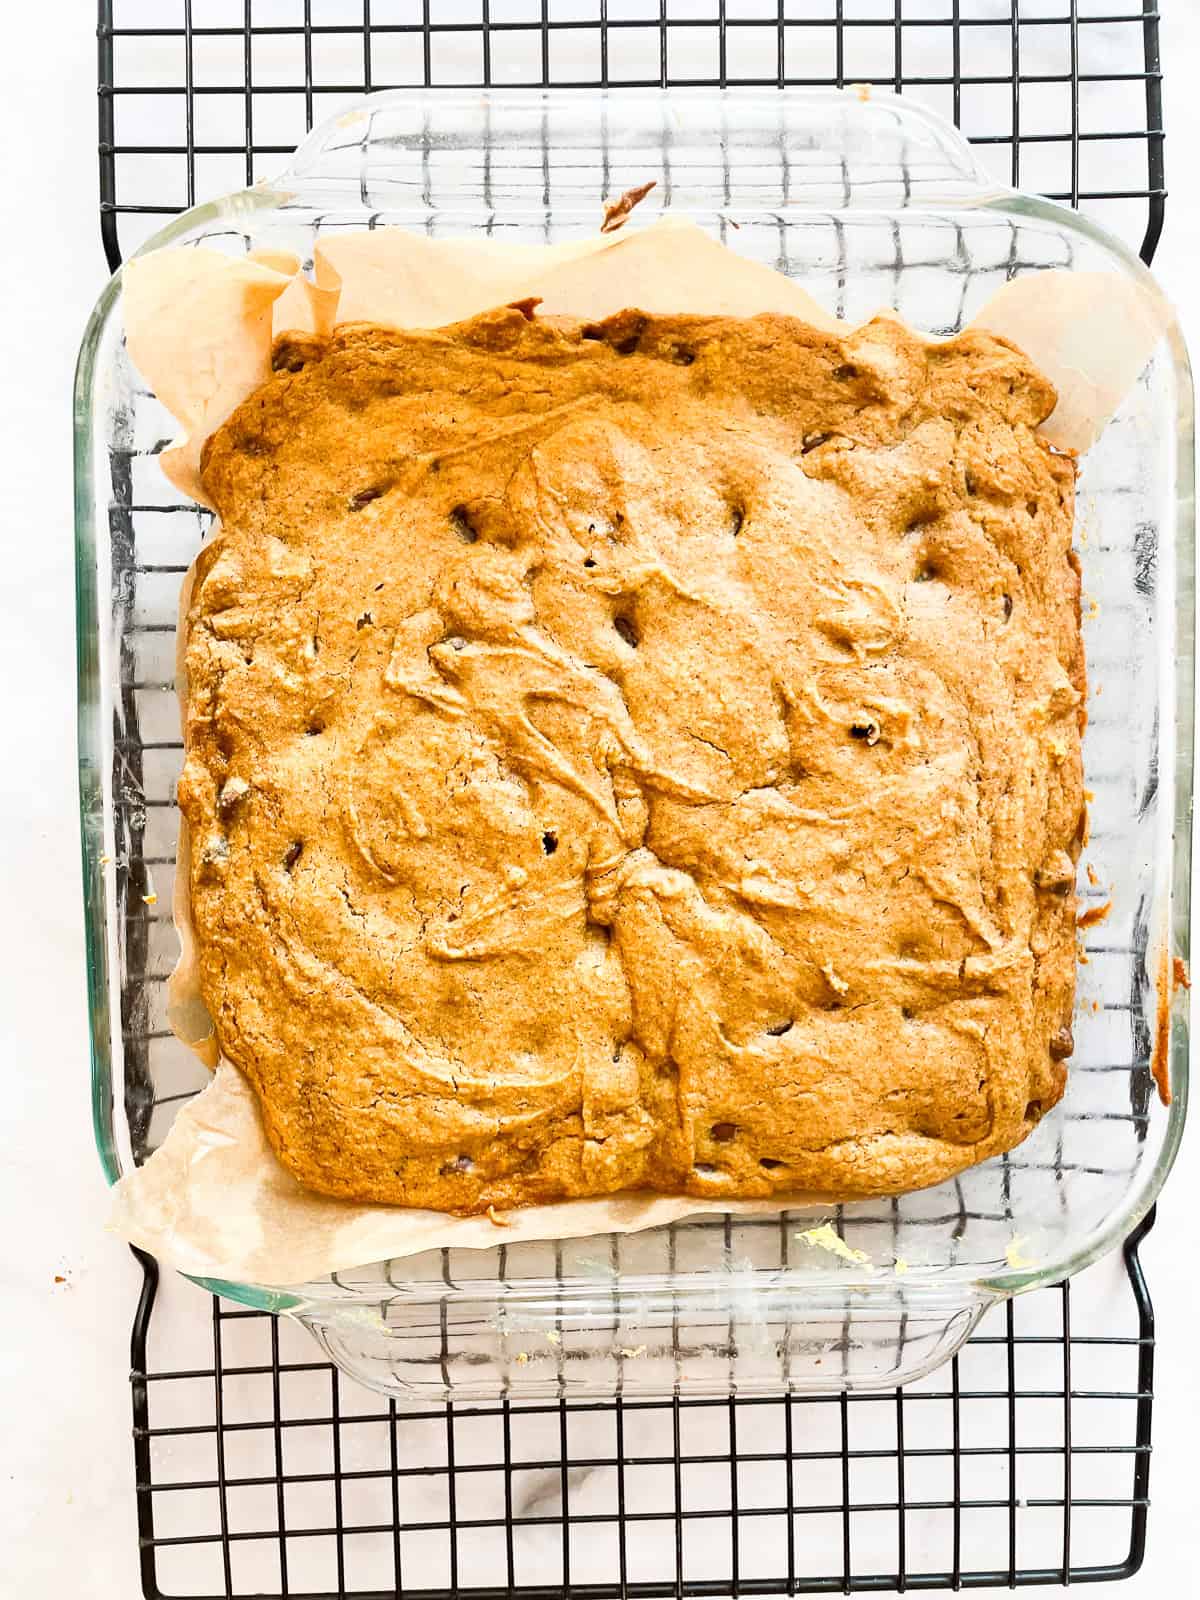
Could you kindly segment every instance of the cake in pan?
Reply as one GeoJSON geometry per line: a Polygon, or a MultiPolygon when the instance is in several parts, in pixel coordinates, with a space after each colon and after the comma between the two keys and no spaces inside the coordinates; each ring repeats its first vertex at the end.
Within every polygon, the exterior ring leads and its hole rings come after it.
{"type": "Polygon", "coordinates": [[[983,331],[929,343],[890,317],[831,333],[784,315],[705,317],[626,313],[589,325],[519,304],[431,333],[345,324],[331,338],[280,341],[273,376],[206,443],[201,478],[221,527],[200,558],[186,622],[186,764],[179,792],[191,837],[190,885],[204,991],[221,1049],[254,1083],[274,1149],[299,1181],[326,1194],[467,1213],[637,1188],[716,1198],[796,1193],[889,1194],[933,1183],[1017,1144],[1063,1093],[1076,977],[1075,866],[1084,830],[1080,745],[1084,695],[1078,571],[1071,549],[1074,464],[1034,432],[1055,405],[1055,390],[1017,348],[983,331]]]}

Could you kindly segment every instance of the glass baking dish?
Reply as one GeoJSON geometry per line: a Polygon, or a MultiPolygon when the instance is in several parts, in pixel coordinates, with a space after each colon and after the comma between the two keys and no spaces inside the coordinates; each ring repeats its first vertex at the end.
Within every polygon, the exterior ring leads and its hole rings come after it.
{"type": "MultiPolygon", "coordinates": [[[[1113,902],[1110,915],[1085,933],[1068,1095],[1023,1146],[936,1188],[893,1199],[766,1217],[706,1216],[647,1233],[433,1254],[359,1269],[305,1285],[209,1284],[234,1300],[302,1318],[338,1365],[369,1386],[406,1398],[747,1392],[897,1385],[945,1360],[998,1299],[1077,1271],[1121,1239],[1152,1204],[1179,1146],[1188,1095],[1187,995],[1170,973],[1188,954],[1194,621],[1191,380],[1182,340],[1173,323],[1135,388],[1081,467],[1076,535],[1084,576],[1090,707],[1084,758],[1094,826],[1079,872],[1084,903],[1113,902]],[[1156,1051],[1169,1066],[1174,1102],[1160,1105],[1151,1073],[1156,1051]],[[802,1235],[825,1217],[846,1248],[822,1249],[802,1235]]],[[[316,234],[396,223],[434,235],[550,241],[595,231],[601,198],[654,177],[656,199],[718,234],[732,249],[793,275],[829,308],[854,320],[890,304],[913,326],[938,335],[959,329],[1006,278],[1059,266],[1147,276],[1127,250],[1073,212],[987,183],[953,127],[889,95],[827,92],[405,92],[370,97],[309,136],[278,181],[188,211],[144,247],[289,248],[308,260],[316,234]]],[[[127,361],[119,274],[103,293],[83,340],[75,399],[80,782],[96,1136],[110,1181],[146,1159],[207,1073],[166,1026],[165,981],[179,949],[169,914],[177,829],[173,786],[182,761],[174,683],[176,602],[181,576],[207,530],[208,513],[178,501],[155,461],[173,426],[127,361]]]]}

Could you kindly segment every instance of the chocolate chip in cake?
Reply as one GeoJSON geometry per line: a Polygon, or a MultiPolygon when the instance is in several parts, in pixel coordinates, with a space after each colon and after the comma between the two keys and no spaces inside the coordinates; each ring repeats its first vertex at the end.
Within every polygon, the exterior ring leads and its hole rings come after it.
{"type": "Polygon", "coordinates": [[[873,718],[851,724],[849,731],[852,738],[863,742],[872,747],[878,743],[881,731],[879,725],[873,718]]]}
{"type": "Polygon", "coordinates": [[[908,519],[904,530],[905,536],[914,536],[927,529],[930,524],[937,521],[940,514],[936,505],[928,505],[909,512],[908,519]]]}
{"type": "Polygon", "coordinates": [[[1054,851],[1035,871],[1033,877],[1035,888],[1041,891],[1064,895],[1074,886],[1076,879],[1076,865],[1069,853],[1064,850],[1054,851]]]}
{"type": "Polygon", "coordinates": [[[648,321],[646,315],[630,310],[619,312],[608,321],[606,335],[612,344],[612,348],[620,355],[629,356],[637,352],[648,321]]]}
{"type": "Polygon", "coordinates": [[[730,1122],[721,1122],[711,1127],[710,1134],[715,1141],[725,1143],[733,1140],[738,1131],[736,1125],[730,1122]]]}
{"type": "Polygon", "coordinates": [[[323,349],[323,341],[298,335],[292,337],[284,336],[277,340],[272,352],[271,365],[274,372],[299,373],[311,359],[319,359],[323,349]]]}
{"type": "Polygon", "coordinates": [[[244,778],[233,776],[224,783],[217,797],[217,812],[222,816],[228,816],[249,793],[250,786],[244,778]]]}
{"type": "Polygon", "coordinates": [[[635,649],[638,647],[639,641],[635,626],[631,618],[623,614],[618,614],[613,621],[614,629],[626,644],[635,649]]]}
{"type": "Polygon", "coordinates": [[[473,525],[466,507],[460,504],[451,510],[449,520],[456,535],[465,543],[472,544],[478,541],[479,536],[477,528],[473,525]]]}
{"type": "Polygon", "coordinates": [[[781,1037],[788,1033],[794,1025],[793,1019],[788,1019],[777,1023],[773,1024],[764,1030],[767,1035],[774,1037],[781,1037]]]}
{"type": "Polygon", "coordinates": [[[1049,1056],[1055,1060],[1062,1060],[1071,1056],[1074,1051],[1073,1033],[1071,1027],[1065,1026],[1058,1030],[1049,1042],[1049,1056]]]}
{"type": "Polygon", "coordinates": [[[355,493],[348,499],[348,509],[353,512],[357,512],[373,501],[383,496],[386,491],[383,486],[371,486],[355,493]]]}
{"type": "Polygon", "coordinates": [[[304,847],[303,841],[294,841],[288,848],[283,859],[283,867],[286,872],[291,873],[302,855],[304,847]]]}
{"type": "Polygon", "coordinates": [[[208,837],[201,852],[201,864],[206,868],[214,868],[227,864],[229,856],[229,847],[227,838],[223,834],[215,833],[208,837]]]}

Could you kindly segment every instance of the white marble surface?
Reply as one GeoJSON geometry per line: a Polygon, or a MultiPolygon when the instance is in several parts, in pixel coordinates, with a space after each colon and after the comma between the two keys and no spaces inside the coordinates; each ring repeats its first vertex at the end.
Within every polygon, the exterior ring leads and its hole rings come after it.
{"type": "MultiPolygon", "coordinates": [[[[8,551],[0,591],[0,681],[8,686],[8,761],[0,772],[0,1036],[7,1073],[0,1119],[0,1213],[7,1221],[0,1352],[0,1592],[35,1600],[72,1592],[91,1600],[131,1600],[138,1594],[126,1346],[138,1276],[126,1249],[101,1231],[105,1199],[90,1126],[76,822],[69,395],[77,338],[105,273],[96,224],[94,7],[90,0],[6,7],[0,56],[0,147],[8,202],[7,281],[23,292],[11,309],[0,394],[0,519],[8,551]]],[[[1149,1552],[1144,1571],[1123,1591],[1133,1598],[1194,1593],[1200,1526],[1195,1513],[1194,1467],[1200,1400],[1194,1216],[1200,1201],[1200,1171],[1192,1135],[1160,1209],[1162,1219],[1143,1252],[1158,1311],[1159,1342],[1149,1552]]],[[[1200,61],[1200,15],[1183,0],[1166,0],[1163,30],[1171,197],[1158,274],[1179,305],[1194,348],[1200,350],[1200,287],[1194,269],[1200,247],[1200,106],[1194,89],[1200,61]]]]}

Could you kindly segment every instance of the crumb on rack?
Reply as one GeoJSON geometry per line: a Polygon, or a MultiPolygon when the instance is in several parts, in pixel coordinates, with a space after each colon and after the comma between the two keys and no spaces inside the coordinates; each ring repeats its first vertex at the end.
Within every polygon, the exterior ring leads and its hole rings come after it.
{"type": "Polygon", "coordinates": [[[870,83],[858,83],[853,86],[853,90],[860,102],[865,104],[869,102],[871,98],[872,89],[870,83]]]}
{"type": "Polygon", "coordinates": [[[897,1276],[908,1274],[909,1269],[909,1264],[906,1258],[897,1256],[894,1261],[894,1271],[897,1276]]]}
{"type": "Polygon", "coordinates": [[[141,896],[142,901],[149,906],[155,905],[158,900],[157,892],[150,891],[141,896]]]}
{"type": "Polygon", "coordinates": [[[101,867],[105,867],[111,863],[112,859],[111,855],[104,853],[99,856],[98,860],[101,867]]]}
{"type": "Polygon", "coordinates": [[[1094,887],[1099,886],[1100,880],[1093,865],[1089,862],[1086,866],[1086,872],[1089,884],[1094,887]]]}
{"type": "Polygon", "coordinates": [[[561,1333],[556,1330],[548,1330],[545,1334],[546,1340],[553,1345],[557,1346],[561,1344],[561,1333]]]}
{"type": "Polygon", "coordinates": [[[874,1266],[866,1252],[850,1247],[836,1231],[830,1222],[826,1221],[818,1226],[798,1233],[796,1237],[811,1247],[825,1250],[847,1262],[866,1266],[869,1271],[875,1271],[874,1266]]]}
{"type": "Polygon", "coordinates": [[[1151,1059],[1151,1071],[1163,1106],[1170,1106],[1173,1098],[1170,1076],[1172,979],[1174,971],[1173,961],[1164,946],[1159,957],[1157,975],[1157,1013],[1155,1037],[1151,1059]]]}
{"type": "Polygon", "coordinates": [[[506,1219],[501,1217],[497,1212],[494,1205],[489,1205],[486,1214],[490,1222],[495,1226],[499,1228],[507,1228],[513,1225],[506,1219]]]}
{"type": "Polygon", "coordinates": [[[530,1357],[528,1352],[522,1351],[516,1354],[514,1359],[517,1364],[522,1366],[528,1364],[530,1357]]]}
{"type": "Polygon", "coordinates": [[[1077,926],[1082,929],[1092,928],[1105,920],[1112,910],[1113,902],[1110,898],[1102,904],[1088,908],[1077,919],[1077,926]]]}
{"type": "Polygon", "coordinates": [[[1175,985],[1189,991],[1191,987],[1189,971],[1186,962],[1176,955],[1173,959],[1173,973],[1175,985]]]}
{"type": "Polygon", "coordinates": [[[600,233],[607,233],[620,229],[636,205],[642,201],[656,185],[656,180],[650,180],[642,184],[632,187],[619,196],[617,200],[605,204],[604,218],[600,228],[600,233]]]}
{"type": "Polygon", "coordinates": [[[1005,1251],[1005,1259],[1008,1266],[1014,1270],[1029,1269],[1036,1264],[1022,1255],[1021,1247],[1026,1241],[1026,1236],[1014,1236],[1009,1242],[1005,1251]]]}
{"type": "Polygon", "coordinates": [[[630,1359],[634,1359],[646,1353],[647,1348],[647,1344],[642,1344],[636,1347],[619,1347],[619,1353],[623,1358],[630,1359]]]}

